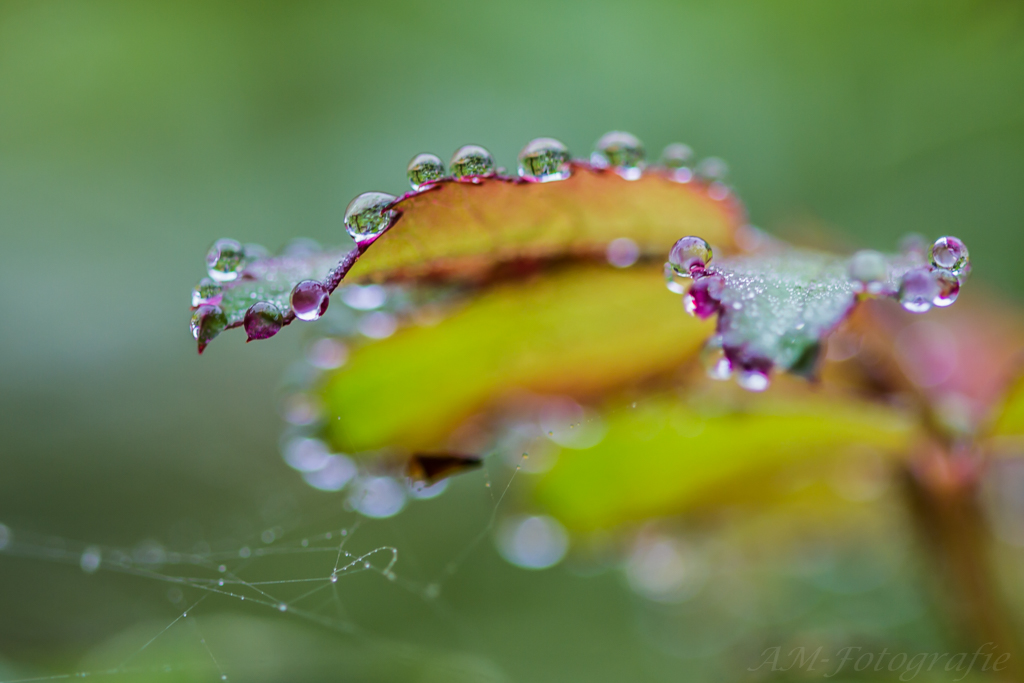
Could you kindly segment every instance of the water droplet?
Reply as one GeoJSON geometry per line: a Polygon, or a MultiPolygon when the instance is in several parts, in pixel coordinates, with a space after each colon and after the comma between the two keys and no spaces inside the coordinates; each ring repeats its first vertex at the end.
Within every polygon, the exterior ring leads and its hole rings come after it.
{"type": "Polygon", "coordinates": [[[641,177],[644,165],[645,152],[642,142],[632,134],[620,131],[612,131],[601,137],[595,145],[595,149],[591,156],[591,164],[597,168],[611,168],[622,177],[628,180],[636,180],[641,177]]]}
{"type": "Polygon", "coordinates": [[[570,159],[570,154],[566,146],[559,141],[552,138],[537,138],[528,143],[519,154],[518,161],[518,173],[520,177],[540,182],[545,182],[563,180],[571,176],[570,159]]]}
{"type": "Polygon", "coordinates": [[[279,611],[283,612],[287,611],[288,607],[285,603],[280,603],[278,607],[279,611]]]}
{"type": "Polygon", "coordinates": [[[956,276],[969,263],[969,255],[966,245],[956,237],[947,236],[937,239],[931,249],[931,262],[935,267],[949,270],[956,276]]]}
{"type": "Polygon", "coordinates": [[[227,572],[227,566],[222,564],[218,566],[218,572],[223,573],[227,572]]]}
{"type": "Polygon", "coordinates": [[[851,257],[849,265],[849,274],[851,278],[859,283],[859,291],[875,295],[880,294],[885,281],[888,276],[888,265],[884,255],[879,252],[871,250],[863,250],[857,252],[851,257]]]}
{"type": "Polygon", "coordinates": [[[354,509],[367,517],[376,518],[387,518],[395,515],[402,510],[405,504],[405,490],[398,482],[389,477],[371,477],[361,480],[355,487],[349,499],[354,509]]]}
{"type": "Polygon", "coordinates": [[[666,286],[669,291],[676,294],[685,294],[687,287],[685,283],[679,280],[680,276],[669,263],[665,263],[664,268],[664,274],[666,286]]]}
{"type": "Polygon", "coordinates": [[[639,259],[640,253],[639,246],[631,239],[623,237],[624,238],[618,238],[610,242],[606,251],[606,257],[609,263],[615,267],[620,268],[626,268],[631,266],[639,259]]]}
{"type": "Polygon", "coordinates": [[[700,361],[708,377],[717,380],[728,380],[732,374],[732,363],[725,353],[720,335],[714,335],[705,342],[700,354],[700,361]]]}
{"type": "Polygon", "coordinates": [[[510,563],[523,568],[532,569],[544,569],[555,565],[563,559],[568,549],[569,541],[567,532],[558,521],[548,516],[531,516],[514,518],[503,521],[498,530],[496,542],[500,554],[510,563]]]}
{"type": "Polygon", "coordinates": [[[917,259],[923,259],[928,248],[927,239],[922,235],[918,233],[910,233],[901,238],[899,244],[900,252],[909,257],[917,259]]]}
{"type": "Polygon", "coordinates": [[[908,271],[903,277],[898,294],[898,300],[905,310],[916,313],[922,313],[927,311],[932,307],[934,299],[940,295],[940,287],[928,267],[920,267],[908,271]]]}
{"type": "Polygon", "coordinates": [[[945,307],[954,303],[959,293],[961,284],[959,279],[952,271],[944,269],[938,268],[931,273],[938,287],[938,293],[932,301],[933,305],[940,307],[945,307]]]}
{"type": "Polygon", "coordinates": [[[661,156],[661,163],[668,172],[669,178],[677,182],[684,183],[689,182],[694,177],[691,165],[693,158],[693,151],[689,146],[682,143],[672,143],[665,147],[661,156]]]}
{"type": "Polygon", "coordinates": [[[385,304],[388,295],[387,291],[383,286],[374,284],[364,286],[356,285],[349,285],[341,290],[342,301],[349,307],[358,310],[373,310],[379,308],[385,304]]]}
{"type": "Polygon", "coordinates": [[[303,473],[303,479],[312,487],[322,491],[340,491],[351,480],[357,475],[357,468],[354,462],[349,458],[343,455],[327,455],[325,463],[315,471],[303,473]]]}
{"type": "Polygon", "coordinates": [[[684,307],[687,313],[701,319],[705,319],[715,314],[719,311],[721,303],[721,295],[725,285],[724,278],[718,275],[710,275],[696,279],[683,298],[684,307]]]}
{"type": "Polygon", "coordinates": [[[257,302],[248,308],[244,317],[244,327],[249,341],[271,338],[280,330],[283,324],[283,315],[276,305],[268,302],[257,302]]]}
{"type": "Polygon", "coordinates": [[[336,574],[332,574],[330,577],[330,583],[336,583],[338,579],[337,575],[336,574]]]}
{"type": "Polygon", "coordinates": [[[725,161],[717,157],[707,157],[698,163],[696,169],[696,173],[700,178],[711,181],[719,181],[724,180],[728,172],[728,166],[725,161]]]}
{"type": "Polygon", "coordinates": [[[292,309],[298,319],[305,321],[314,321],[318,319],[326,312],[329,302],[329,296],[326,289],[321,282],[311,280],[307,280],[297,283],[291,293],[290,301],[292,309]]]}
{"type": "Polygon", "coordinates": [[[479,145],[465,145],[456,150],[451,159],[449,165],[453,177],[459,180],[472,180],[476,178],[493,175],[495,171],[495,162],[489,151],[479,145]]]}
{"type": "Polygon", "coordinates": [[[359,332],[365,336],[374,339],[383,339],[389,337],[394,334],[397,329],[398,322],[395,316],[389,313],[379,311],[368,314],[360,320],[358,324],[359,332]]]}
{"type": "Polygon", "coordinates": [[[244,559],[250,557],[251,553],[251,549],[247,546],[243,546],[239,551],[239,557],[244,559]]]}
{"type": "Polygon", "coordinates": [[[348,358],[348,348],[342,341],[331,338],[323,338],[313,342],[310,346],[307,353],[307,360],[314,367],[324,370],[331,370],[340,367],[346,363],[348,358]]]}
{"type": "Polygon", "coordinates": [[[226,282],[235,280],[239,277],[244,266],[244,253],[242,245],[237,240],[223,238],[216,241],[207,253],[206,262],[208,275],[215,281],[226,282]]]}
{"type": "Polygon", "coordinates": [[[193,337],[199,344],[201,350],[214,338],[225,329],[227,322],[225,314],[219,306],[211,305],[200,305],[192,315],[190,326],[193,337]]]}
{"type": "Polygon", "coordinates": [[[207,277],[202,279],[195,287],[192,292],[192,306],[197,307],[204,304],[210,303],[217,304],[219,300],[213,302],[214,297],[218,297],[222,294],[223,288],[219,283],[212,279],[207,277]]]}
{"type": "Polygon", "coordinates": [[[668,258],[668,262],[677,274],[684,276],[692,276],[703,271],[707,264],[711,261],[713,254],[710,245],[700,237],[688,236],[680,239],[673,245],[668,258]]]}
{"type": "Polygon", "coordinates": [[[91,574],[96,572],[102,564],[102,553],[100,548],[96,546],[88,546],[83,552],[80,558],[80,568],[86,573],[91,574]]]}
{"type": "Polygon", "coordinates": [[[422,153],[415,156],[408,164],[407,173],[412,189],[418,191],[435,182],[445,178],[445,168],[443,162],[438,156],[428,153],[422,153]]]}
{"type": "Polygon", "coordinates": [[[768,373],[759,368],[750,368],[748,369],[742,369],[737,376],[737,384],[748,391],[757,392],[761,392],[766,390],[771,382],[768,373]]]}
{"type": "Polygon", "coordinates": [[[715,181],[711,183],[708,187],[707,193],[710,198],[716,201],[721,201],[725,199],[729,196],[729,187],[723,183],[715,181]]]}
{"type": "Polygon", "coordinates": [[[345,210],[344,222],[347,232],[357,243],[361,245],[370,243],[391,225],[396,216],[396,212],[386,209],[396,198],[392,195],[380,192],[365,192],[353,199],[345,210]]]}

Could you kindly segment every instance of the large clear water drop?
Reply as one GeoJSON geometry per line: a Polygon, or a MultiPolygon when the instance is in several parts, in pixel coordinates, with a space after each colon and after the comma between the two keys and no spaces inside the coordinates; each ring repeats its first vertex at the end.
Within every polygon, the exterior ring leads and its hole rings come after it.
{"type": "Polygon", "coordinates": [[[563,180],[571,176],[570,155],[568,148],[558,140],[551,138],[537,138],[528,143],[518,155],[518,173],[520,177],[538,182],[546,182],[563,180]]]}
{"type": "Polygon", "coordinates": [[[206,259],[207,271],[210,278],[219,282],[227,282],[235,280],[239,277],[244,267],[245,256],[243,247],[238,241],[227,238],[223,238],[216,241],[207,253],[206,259]]]}
{"type": "Polygon", "coordinates": [[[638,180],[642,175],[644,166],[645,152],[642,142],[635,136],[627,132],[619,131],[612,131],[602,136],[597,142],[591,157],[591,164],[597,168],[611,168],[622,177],[628,180],[638,180]]]}
{"type": "Polygon", "coordinates": [[[438,156],[428,153],[422,153],[415,156],[408,164],[407,173],[412,189],[418,191],[429,185],[446,177],[445,168],[443,162],[438,156]]]}
{"type": "Polygon", "coordinates": [[[244,317],[244,327],[249,341],[266,339],[276,335],[283,325],[284,317],[279,308],[270,302],[257,302],[248,308],[244,317]]]}
{"type": "Polygon", "coordinates": [[[945,236],[940,238],[931,246],[931,262],[935,267],[950,271],[956,276],[969,264],[969,255],[966,245],[956,237],[945,236]]]}
{"type": "Polygon", "coordinates": [[[683,276],[691,276],[703,272],[707,264],[711,261],[713,254],[711,247],[705,240],[696,236],[688,236],[682,238],[675,243],[669,253],[668,262],[675,272],[683,276]]]}
{"type": "Polygon", "coordinates": [[[329,294],[322,283],[312,280],[306,280],[296,284],[291,293],[290,301],[292,309],[298,319],[305,321],[314,321],[318,319],[326,312],[329,302],[329,294]]]}
{"type": "Polygon", "coordinates": [[[359,245],[371,242],[391,225],[395,217],[395,212],[386,208],[396,199],[393,195],[380,192],[367,192],[359,195],[350,202],[345,213],[344,222],[347,232],[359,245]]]}
{"type": "Polygon", "coordinates": [[[489,151],[480,145],[465,145],[456,150],[449,163],[449,168],[453,176],[459,180],[470,180],[495,174],[495,162],[489,151]]]}

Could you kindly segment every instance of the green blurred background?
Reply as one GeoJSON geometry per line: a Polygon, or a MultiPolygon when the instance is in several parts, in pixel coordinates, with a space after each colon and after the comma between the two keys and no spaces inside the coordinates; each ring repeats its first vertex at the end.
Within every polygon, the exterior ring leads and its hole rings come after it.
{"type": "MultiPolygon", "coordinates": [[[[337,495],[310,490],[279,458],[278,385],[285,368],[303,352],[301,333],[247,346],[232,333],[199,358],[187,331],[189,290],[203,273],[202,256],[215,237],[228,236],[277,248],[296,235],[340,243],[344,206],[359,191],[403,191],[405,164],[414,153],[430,149],[443,157],[465,142],[485,144],[506,167],[529,138],[559,137],[580,157],[606,129],[628,129],[643,138],[651,154],[675,139],[725,160],[754,223],[776,232],[833,234],[853,244],[890,249],[904,232],[960,235],[971,248],[976,284],[1019,300],[1024,279],[1024,5],[1006,0],[959,2],[512,2],[241,3],[21,2],[0,2],[0,477],[0,520],[14,532],[128,547],[152,537],[171,547],[208,543],[237,548],[269,524],[319,531],[352,523],[337,495]]],[[[613,572],[586,577],[563,568],[533,574],[504,565],[488,540],[467,557],[442,609],[372,574],[338,584],[354,623],[371,635],[341,636],[298,619],[211,598],[196,616],[235,679],[432,680],[715,680],[719,664],[652,646],[646,614],[613,572]],[[251,664],[257,650],[279,667],[251,664]],[[398,658],[411,668],[379,664],[398,658]]],[[[115,666],[110,648],[136,649],[179,613],[162,583],[104,572],[88,577],[72,564],[0,556],[0,679],[115,666]]],[[[460,554],[486,522],[493,505],[473,474],[436,501],[418,504],[394,521],[367,524],[352,539],[360,551],[391,543],[404,552],[396,571],[428,576],[460,554]]],[[[177,663],[194,656],[198,638],[186,625],[180,647],[172,634],[154,661],[177,663]]],[[[926,618],[892,628],[930,643],[926,618]]]]}

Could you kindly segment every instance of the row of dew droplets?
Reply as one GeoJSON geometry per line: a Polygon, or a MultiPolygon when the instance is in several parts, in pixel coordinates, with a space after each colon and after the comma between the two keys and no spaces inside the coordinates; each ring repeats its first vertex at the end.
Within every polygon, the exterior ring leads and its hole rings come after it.
{"type": "MultiPolygon", "coordinates": [[[[955,302],[962,282],[970,271],[969,253],[965,244],[956,237],[944,236],[934,242],[929,251],[929,265],[920,265],[924,259],[925,245],[923,238],[913,236],[904,243],[902,257],[894,260],[876,251],[864,250],[856,253],[848,261],[847,272],[853,291],[859,298],[895,297],[904,309],[913,313],[924,313],[933,307],[946,307],[955,302]],[[895,283],[893,270],[903,273],[895,283]]],[[[685,310],[695,317],[706,319],[722,311],[726,281],[722,274],[710,271],[706,268],[713,255],[710,245],[700,237],[688,236],[677,241],[671,250],[666,265],[666,276],[669,289],[678,293],[686,292],[683,301],[685,310]],[[683,288],[674,280],[675,276],[694,280],[688,289],[683,288]]],[[[725,345],[721,334],[715,334],[705,344],[699,357],[709,377],[725,381],[732,376],[734,361],[725,345]]],[[[765,359],[751,358],[742,360],[737,382],[747,390],[762,391],[768,388],[772,363],[765,359]]]]}
{"type": "MultiPolygon", "coordinates": [[[[218,239],[206,255],[207,274],[193,290],[191,330],[201,349],[228,326],[228,318],[220,307],[225,285],[241,279],[248,264],[269,254],[259,245],[243,245],[234,239],[218,239]]],[[[501,173],[491,153],[482,146],[472,144],[459,147],[451,157],[447,169],[440,157],[430,153],[417,154],[408,164],[407,175],[414,192],[427,191],[442,180],[478,184],[501,173]]],[[[351,201],[345,211],[344,222],[347,231],[362,251],[395,223],[400,214],[392,208],[399,198],[385,192],[364,192],[351,201]]],[[[573,171],[571,154],[565,144],[554,138],[542,137],[531,140],[518,155],[517,174],[521,181],[543,183],[568,179],[573,171]]],[[[672,143],[664,149],[661,159],[661,173],[670,180],[684,184],[697,177],[708,183],[708,195],[719,200],[728,196],[728,189],[722,183],[727,167],[721,159],[709,157],[697,163],[691,148],[681,143],[672,143]]],[[[644,144],[635,136],[624,131],[612,131],[599,138],[590,157],[590,166],[599,170],[609,169],[626,180],[639,180],[646,168],[644,144]]],[[[323,282],[304,279],[293,287],[289,299],[291,312],[298,321],[318,320],[327,310],[330,293],[323,282]]],[[[261,301],[253,304],[245,313],[243,324],[248,341],[271,338],[287,323],[288,315],[276,303],[261,301]]],[[[618,260],[632,263],[627,254],[618,260]]]]}

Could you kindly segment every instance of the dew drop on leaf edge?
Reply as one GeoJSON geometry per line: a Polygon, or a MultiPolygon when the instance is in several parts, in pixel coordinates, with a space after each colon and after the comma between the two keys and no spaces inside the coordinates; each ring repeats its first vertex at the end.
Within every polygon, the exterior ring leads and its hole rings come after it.
{"type": "Polygon", "coordinates": [[[714,255],[711,248],[706,241],[699,237],[693,236],[688,236],[682,238],[675,243],[669,252],[668,263],[676,273],[685,276],[690,276],[703,271],[714,255]]]}
{"type": "Polygon", "coordinates": [[[969,262],[969,254],[966,246],[960,239],[950,236],[944,236],[935,241],[931,248],[930,255],[931,262],[935,267],[951,271],[954,275],[958,275],[969,262]]]}
{"type": "Polygon", "coordinates": [[[222,293],[223,289],[219,283],[211,278],[207,277],[201,280],[193,289],[192,294],[192,307],[197,307],[210,301],[222,293]]]}
{"type": "Polygon", "coordinates": [[[361,244],[371,241],[381,234],[393,221],[395,213],[385,208],[395,200],[395,195],[380,192],[365,192],[353,199],[345,210],[344,222],[347,232],[356,242],[361,244]]]}
{"type": "Polygon", "coordinates": [[[282,328],[284,316],[277,306],[269,302],[260,301],[247,308],[244,318],[244,327],[248,340],[258,340],[270,338],[276,334],[282,328]]]}
{"type": "Polygon", "coordinates": [[[638,180],[642,175],[644,166],[645,152],[642,142],[635,136],[630,133],[621,131],[612,131],[602,136],[595,144],[595,148],[591,156],[591,164],[598,168],[611,168],[619,175],[628,180],[638,180]]]}
{"type": "Polygon", "coordinates": [[[407,169],[407,175],[413,190],[419,191],[431,183],[444,179],[446,175],[444,163],[438,156],[430,153],[422,153],[415,156],[409,163],[407,169]]]}
{"type": "Polygon", "coordinates": [[[932,307],[934,299],[940,294],[940,288],[932,272],[926,267],[919,267],[908,271],[904,276],[899,287],[898,296],[899,303],[905,310],[915,313],[924,313],[932,307]]]}
{"type": "Polygon", "coordinates": [[[306,280],[296,284],[291,293],[290,299],[291,307],[297,319],[305,321],[314,321],[318,319],[326,312],[329,302],[329,295],[323,284],[313,280],[306,280]]]}
{"type": "Polygon", "coordinates": [[[237,279],[244,267],[245,256],[243,247],[238,241],[228,238],[223,238],[217,240],[211,247],[206,256],[207,273],[211,279],[221,282],[229,282],[237,279]]]}
{"type": "Polygon", "coordinates": [[[518,155],[518,173],[520,177],[538,182],[546,182],[563,180],[571,176],[570,155],[568,148],[558,140],[551,138],[536,138],[528,143],[518,155]]]}
{"type": "Polygon", "coordinates": [[[495,162],[489,151],[481,146],[472,144],[463,146],[456,150],[451,159],[449,165],[450,172],[455,179],[462,180],[489,176],[495,174],[495,162]]]}

